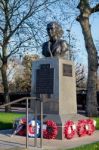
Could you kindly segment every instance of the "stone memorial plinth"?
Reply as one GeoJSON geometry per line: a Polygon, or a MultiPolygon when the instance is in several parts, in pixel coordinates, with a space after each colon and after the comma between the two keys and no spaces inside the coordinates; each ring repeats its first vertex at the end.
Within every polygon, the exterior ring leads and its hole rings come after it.
{"type": "MultiPolygon", "coordinates": [[[[46,120],[51,119],[55,121],[57,124],[59,128],[59,131],[58,138],[62,139],[63,137],[63,128],[65,121],[69,119],[69,120],[72,119],[72,120],[77,117],[77,113],[76,94],[76,88],[75,75],[75,71],[73,63],[71,61],[59,58],[53,58],[49,57],[47,58],[43,58],[39,60],[33,62],[32,67],[32,88],[31,92],[32,96],[35,96],[41,94],[43,98],[43,104],[44,110],[43,110],[45,118],[43,119],[46,120]]],[[[32,110],[34,110],[35,106],[33,101],[32,100],[31,105],[32,110]]],[[[40,112],[39,101],[38,104],[38,115],[40,112]]]]}

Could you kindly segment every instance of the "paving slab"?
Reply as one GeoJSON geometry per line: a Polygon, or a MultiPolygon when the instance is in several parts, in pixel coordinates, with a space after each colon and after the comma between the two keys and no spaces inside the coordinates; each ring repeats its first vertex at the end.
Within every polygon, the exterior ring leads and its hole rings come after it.
{"type": "MultiPolygon", "coordinates": [[[[34,144],[34,140],[33,138],[29,138],[29,146],[28,150],[42,150],[40,149],[45,150],[63,150],[76,147],[83,145],[88,144],[95,142],[98,142],[99,140],[99,130],[95,131],[93,135],[90,136],[78,137],[77,136],[70,140],[65,139],[63,140],[51,140],[43,139],[43,148],[40,148],[40,139],[37,139],[37,146],[35,149],[34,144]]],[[[2,130],[4,131],[0,131],[0,150],[26,150],[25,146],[26,138],[24,137],[18,136],[16,135],[12,136],[12,130],[2,130]]]]}

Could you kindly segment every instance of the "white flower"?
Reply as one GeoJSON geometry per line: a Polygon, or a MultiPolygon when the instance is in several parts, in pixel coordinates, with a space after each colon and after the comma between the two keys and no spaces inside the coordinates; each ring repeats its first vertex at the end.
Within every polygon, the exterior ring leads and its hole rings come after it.
{"type": "Polygon", "coordinates": [[[96,122],[97,121],[93,120],[93,125],[96,126],[96,122]]]}
{"type": "Polygon", "coordinates": [[[72,131],[70,126],[68,129],[68,134],[71,134],[72,131]]]}
{"type": "Polygon", "coordinates": [[[86,130],[88,131],[89,127],[88,125],[85,125],[86,130]]]}
{"type": "Polygon", "coordinates": [[[43,124],[43,130],[46,130],[47,129],[47,125],[45,124],[43,124]]]}
{"type": "Polygon", "coordinates": [[[76,125],[74,123],[72,126],[73,131],[74,130],[76,130],[76,125]]]}
{"type": "Polygon", "coordinates": [[[31,124],[33,126],[35,126],[35,122],[36,121],[32,120],[28,123],[31,124]]]}

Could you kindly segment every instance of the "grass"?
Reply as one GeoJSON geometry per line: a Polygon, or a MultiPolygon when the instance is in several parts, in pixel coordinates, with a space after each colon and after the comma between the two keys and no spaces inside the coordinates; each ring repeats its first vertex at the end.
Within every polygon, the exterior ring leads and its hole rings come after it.
{"type": "Polygon", "coordinates": [[[15,112],[10,113],[0,112],[0,130],[7,129],[11,129],[13,124],[13,121],[17,118],[23,117],[25,115],[21,113],[13,113],[15,112]]]}
{"type": "Polygon", "coordinates": [[[99,117],[95,117],[92,119],[96,120],[96,129],[99,130],[99,117]]]}
{"type": "Polygon", "coordinates": [[[97,143],[94,143],[86,145],[81,146],[76,148],[68,149],[69,150],[99,150],[99,142],[95,142],[97,143]]]}

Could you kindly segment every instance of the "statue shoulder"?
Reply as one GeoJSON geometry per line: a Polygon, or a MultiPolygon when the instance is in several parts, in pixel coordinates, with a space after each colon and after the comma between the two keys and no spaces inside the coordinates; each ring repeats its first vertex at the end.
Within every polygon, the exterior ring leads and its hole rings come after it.
{"type": "Polygon", "coordinates": [[[44,42],[42,46],[42,48],[43,50],[48,48],[48,42],[44,42]]]}
{"type": "Polygon", "coordinates": [[[62,40],[61,38],[60,43],[63,45],[67,45],[67,44],[66,40],[62,40]]]}
{"type": "Polygon", "coordinates": [[[48,49],[48,42],[44,42],[46,43],[43,43],[42,48],[42,55],[46,56],[44,57],[49,57],[50,55],[48,49]]]}
{"type": "Polygon", "coordinates": [[[66,41],[61,39],[60,42],[60,43],[62,47],[62,48],[66,49],[67,52],[68,48],[68,45],[66,41]]]}

